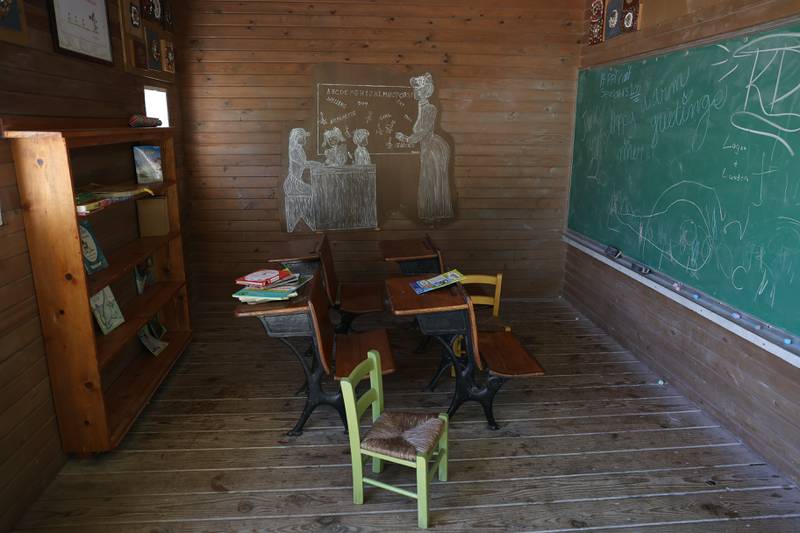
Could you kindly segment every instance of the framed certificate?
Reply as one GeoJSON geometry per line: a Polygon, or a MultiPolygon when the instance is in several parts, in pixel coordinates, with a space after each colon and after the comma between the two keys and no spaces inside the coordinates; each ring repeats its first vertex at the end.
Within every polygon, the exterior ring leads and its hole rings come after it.
{"type": "Polygon", "coordinates": [[[53,29],[54,46],[57,50],[106,63],[113,64],[113,59],[106,0],[50,0],[50,12],[53,29]]]}

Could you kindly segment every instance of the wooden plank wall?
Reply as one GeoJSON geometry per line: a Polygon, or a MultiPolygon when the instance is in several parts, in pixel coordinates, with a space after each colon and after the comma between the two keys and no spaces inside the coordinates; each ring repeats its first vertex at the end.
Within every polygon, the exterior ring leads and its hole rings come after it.
{"type": "MultiPolygon", "coordinates": [[[[52,401],[22,215],[12,159],[7,141],[0,141],[0,202],[4,223],[0,228],[0,531],[8,530],[29,504],[51,480],[64,462],[52,401]]],[[[53,52],[46,0],[28,0],[25,4],[30,36],[26,46],[0,42],[0,114],[128,118],[130,114],[144,111],[142,88],[145,80],[124,73],[122,62],[116,0],[108,1],[115,60],[113,67],[53,52]]],[[[176,90],[171,90],[171,110],[179,124],[180,120],[176,90]]]]}
{"type": "MultiPolygon", "coordinates": [[[[292,127],[307,125],[312,115],[312,67],[319,62],[400,66],[410,75],[430,70],[436,76],[442,126],[455,140],[455,174],[460,214],[456,222],[429,232],[444,251],[447,264],[468,271],[505,272],[504,295],[546,296],[559,294],[563,277],[563,244],[559,241],[564,222],[579,43],[582,38],[583,0],[545,1],[378,0],[256,1],[196,0],[182,17],[189,22],[181,42],[184,105],[193,243],[189,270],[200,277],[229,279],[235,274],[259,267],[270,244],[288,238],[282,229],[280,187],[285,176],[286,132],[292,127]]],[[[331,233],[337,265],[343,280],[378,279],[397,269],[380,261],[376,240],[419,235],[428,228],[395,214],[382,225],[381,231],[331,233]]]]}
{"type": "MultiPolygon", "coordinates": [[[[792,366],[580,252],[571,248],[566,255],[565,297],[677,387],[715,416],[755,450],[795,479],[800,481],[800,369],[792,366]]],[[[663,15],[651,16],[639,33],[619,37],[608,43],[583,49],[582,65],[589,66],[618,60],[796,15],[800,12],[800,2],[781,0],[759,1],[727,0],[710,3],[676,2],[663,15]]]]}

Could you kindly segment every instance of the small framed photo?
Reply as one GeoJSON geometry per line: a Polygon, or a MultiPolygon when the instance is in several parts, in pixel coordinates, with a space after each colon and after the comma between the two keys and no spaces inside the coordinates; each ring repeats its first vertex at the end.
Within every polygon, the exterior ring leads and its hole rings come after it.
{"type": "Polygon", "coordinates": [[[125,9],[122,15],[125,21],[124,27],[127,34],[140,38],[143,38],[143,26],[141,12],[141,8],[138,0],[124,0],[125,9]]]}
{"type": "Polygon", "coordinates": [[[0,0],[0,40],[11,42],[18,44],[25,44],[27,41],[27,29],[24,10],[24,0],[0,0]]]}
{"type": "Polygon", "coordinates": [[[54,46],[58,51],[79,56],[108,64],[113,64],[113,57],[106,0],[50,0],[50,13],[53,29],[54,46]]]}
{"type": "Polygon", "coordinates": [[[162,63],[163,71],[171,73],[175,73],[175,58],[174,47],[172,42],[168,40],[162,39],[161,41],[162,63]]]}

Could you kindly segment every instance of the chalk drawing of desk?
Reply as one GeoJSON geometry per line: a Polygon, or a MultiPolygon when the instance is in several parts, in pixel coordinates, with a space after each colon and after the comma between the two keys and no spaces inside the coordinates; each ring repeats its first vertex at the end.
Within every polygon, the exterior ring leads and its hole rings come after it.
{"type": "Polygon", "coordinates": [[[312,194],[311,217],[317,230],[371,229],[377,227],[376,184],[376,166],[368,165],[333,167],[314,167],[310,169],[312,194]]]}

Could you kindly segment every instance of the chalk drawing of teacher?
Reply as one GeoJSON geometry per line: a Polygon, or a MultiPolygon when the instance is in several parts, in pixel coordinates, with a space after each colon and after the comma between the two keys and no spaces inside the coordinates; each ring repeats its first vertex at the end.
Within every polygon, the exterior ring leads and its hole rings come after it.
{"type": "Polygon", "coordinates": [[[418,102],[418,113],[412,134],[408,135],[398,132],[395,136],[398,141],[413,145],[419,143],[420,153],[420,167],[417,199],[418,217],[425,222],[432,222],[453,217],[453,210],[448,172],[449,168],[450,147],[443,138],[434,133],[438,110],[428,99],[434,94],[434,85],[432,75],[427,73],[410,79],[410,85],[413,89],[415,98],[418,102]]]}
{"type": "Polygon", "coordinates": [[[304,128],[293,128],[290,133],[288,151],[289,162],[288,175],[283,183],[287,232],[291,233],[300,220],[304,220],[313,232],[316,225],[311,212],[312,200],[312,188],[302,177],[306,168],[321,166],[319,162],[307,159],[304,147],[309,134],[304,128]]]}

